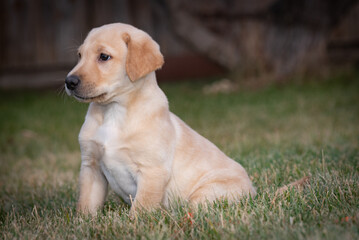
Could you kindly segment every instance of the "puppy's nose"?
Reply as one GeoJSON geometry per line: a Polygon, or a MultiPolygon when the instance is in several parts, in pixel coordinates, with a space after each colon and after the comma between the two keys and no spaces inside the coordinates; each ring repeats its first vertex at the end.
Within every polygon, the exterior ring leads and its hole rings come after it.
{"type": "Polygon", "coordinates": [[[65,80],[66,87],[70,90],[73,90],[79,85],[80,81],[79,77],[75,75],[69,75],[71,76],[67,76],[65,80]]]}

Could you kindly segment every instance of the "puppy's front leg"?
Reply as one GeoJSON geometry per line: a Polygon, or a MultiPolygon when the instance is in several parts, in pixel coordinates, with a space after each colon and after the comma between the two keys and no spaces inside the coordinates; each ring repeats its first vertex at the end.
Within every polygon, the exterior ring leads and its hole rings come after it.
{"type": "Polygon", "coordinates": [[[100,109],[98,105],[91,103],[89,107],[85,122],[82,127],[79,135],[79,139],[81,150],[81,155],[82,159],[79,183],[80,187],[79,198],[77,206],[78,212],[96,214],[97,210],[102,207],[107,194],[108,184],[107,180],[101,170],[99,160],[103,152],[103,148],[91,139],[95,134],[99,126],[100,122],[102,122],[102,117],[100,109]]]}
{"type": "Polygon", "coordinates": [[[99,166],[90,164],[83,163],[81,166],[80,177],[80,191],[78,203],[77,207],[78,211],[86,214],[89,213],[93,215],[96,215],[98,209],[103,206],[107,193],[108,183],[105,177],[101,171],[100,172],[99,166]]]}
{"type": "Polygon", "coordinates": [[[94,142],[90,141],[80,141],[82,156],[82,161],[80,173],[79,183],[80,187],[79,198],[77,207],[78,211],[86,214],[89,213],[95,215],[98,209],[103,206],[105,199],[107,195],[108,186],[108,182],[101,169],[99,161],[100,155],[100,151],[101,147],[94,142]]]}
{"type": "Polygon", "coordinates": [[[139,179],[137,191],[135,199],[131,208],[131,213],[135,212],[139,208],[149,209],[159,207],[163,201],[165,196],[165,189],[168,183],[169,179],[169,171],[162,168],[152,168],[150,169],[146,169],[145,172],[141,172],[139,179]]]}

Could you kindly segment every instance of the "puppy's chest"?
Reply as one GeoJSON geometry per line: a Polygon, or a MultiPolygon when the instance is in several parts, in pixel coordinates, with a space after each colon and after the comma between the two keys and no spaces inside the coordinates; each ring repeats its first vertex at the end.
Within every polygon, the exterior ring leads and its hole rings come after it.
{"type": "Polygon", "coordinates": [[[128,155],[126,149],[125,134],[123,130],[124,126],[123,121],[117,114],[105,118],[103,124],[98,127],[91,140],[96,143],[98,155],[98,160],[100,163],[101,169],[113,190],[122,197],[125,201],[130,202],[130,194],[134,198],[136,193],[137,185],[136,167],[128,155]]]}
{"type": "Polygon", "coordinates": [[[95,133],[92,137],[91,140],[97,143],[98,146],[102,148],[101,151],[101,155],[104,156],[110,152],[120,150],[121,146],[123,143],[122,127],[122,124],[117,123],[114,121],[109,121],[105,122],[96,129],[95,133]]]}

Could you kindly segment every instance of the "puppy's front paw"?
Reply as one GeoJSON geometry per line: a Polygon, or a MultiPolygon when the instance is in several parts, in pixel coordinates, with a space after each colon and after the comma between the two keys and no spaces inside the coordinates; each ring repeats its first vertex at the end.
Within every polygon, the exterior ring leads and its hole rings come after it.
{"type": "Polygon", "coordinates": [[[97,211],[96,209],[92,209],[92,210],[88,207],[86,206],[81,204],[77,204],[77,209],[76,209],[78,214],[85,216],[95,216],[97,215],[97,211]]]}
{"type": "Polygon", "coordinates": [[[130,210],[128,214],[128,217],[131,218],[129,219],[133,221],[137,219],[138,215],[138,211],[137,211],[135,206],[133,205],[130,210]]]}

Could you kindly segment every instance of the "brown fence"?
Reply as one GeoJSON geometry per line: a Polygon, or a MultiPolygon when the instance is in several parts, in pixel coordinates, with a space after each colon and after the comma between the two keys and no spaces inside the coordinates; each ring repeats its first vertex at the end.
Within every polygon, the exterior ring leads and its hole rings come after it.
{"type": "MultiPolygon", "coordinates": [[[[158,73],[159,79],[166,80],[179,78],[202,77],[217,74],[223,74],[225,70],[205,57],[199,54],[180,37],[175,32],[176,25],[171,25],[171,12],[168,8],[170,0],[59,0],[55,1],[49,0],[0,0],[0,87],[6,88],[17,87],[39,87],[54,86],[62,84],[64,77],[76,62],[76,50],[86,36],[87,32],[94,27],[100,26],[107,23],[118,22],[128,23],[140,28],[149,33],[161,46],[161,50],[165,57],[165,65],[158,73]]],[[[330,34],[327,47],[328,55],[338,62],[359,61],[359,33],[358,29],[359,21],[359,5],[357,0],[353,7],[330,34]]],[[[237,5],[249,7],[247,0],[238,0],[237,5]]],[[[267,0],[269,4],[277,0],[267,0]]],[[[221,26],[212,19],[212,23],[221,26]]],[[[206,0],[200,2],[207,4],[206,0]]]]}

